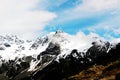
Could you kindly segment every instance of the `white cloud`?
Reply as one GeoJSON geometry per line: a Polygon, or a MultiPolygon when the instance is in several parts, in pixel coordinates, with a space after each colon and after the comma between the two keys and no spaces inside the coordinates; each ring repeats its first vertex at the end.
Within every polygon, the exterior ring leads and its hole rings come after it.
{"type": "Polygon", "coordinates": [[[109,10],[118,9],[119,8],[120,10],[119,6],[120,2],[120,0],[98,0],[100,1],[96,0],[83,0],[83,3],[79,5],[78,5],[76,9],[81,10],[88,12],[99,12],[109,10]]]}
{"type": "Polygon", "coordinates": [[[28,38],[33,37],[34,34],[36,34],[36,32],[42,30],[48,22],[54,19],[55,17],[56,19],[56,14],[45,10],[37,10],[36,8],[37,4],[43,2],[40,0],[0,0],[0,34],[17,34],[23,37],[22,34],[23,36],[24,34],[25,38],[30,37],[28,38]],[[25,36],[26,34],[27,36],[25,36]]]}
{"type": "Polygon", "coordinates": [[[63,22],[75,19],[86,18],[96,16],[96,17],[101,15],[108,14],[106,15],[111,15],[112,13],[112,15],[120,13],[120,5],[119,7],[120,3],[120,0],[98,0],[100,1],[96,0],[81,0],[83,1],[76,6],[64,11],[65,12],[62,12],[61,16],[61,20],[59,21],[63,22]],[[64,17],[65,16],[67,17],[64,17]]]}
{"type": "Polygon", "coordinates": [[[115,15],[113,16],[112,16],[105,20],[94,25],[90,26],[88,26],[88,27],[83,29],[83,31],[87,31],[97,33],[106,38],[107,39],[111,39],[120,37],[119,34],[120,36],[120,25],[119,21],[120,17],[119,15],[115,15]]]}

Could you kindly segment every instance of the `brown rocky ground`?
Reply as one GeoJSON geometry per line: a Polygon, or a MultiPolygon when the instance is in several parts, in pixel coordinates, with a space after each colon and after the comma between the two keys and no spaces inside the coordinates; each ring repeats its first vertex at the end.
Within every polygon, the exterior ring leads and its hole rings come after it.
{"type": "Polygon", "coordinates": [[[117,61],[109,63],[105,65],[95,65],[91,67],[86,70],[84,70],[77,74],[69,77],[70,78],[64,80],[116,80],[116,76],[119,72],[120,74],[120,60],[117,60],[117,61]]]}

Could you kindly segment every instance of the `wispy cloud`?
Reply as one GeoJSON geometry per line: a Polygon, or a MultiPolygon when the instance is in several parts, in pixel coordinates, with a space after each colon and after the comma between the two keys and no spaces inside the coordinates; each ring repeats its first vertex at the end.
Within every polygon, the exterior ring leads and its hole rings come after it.
{"type": "Polygon", "coordinates": [[[83,30],[88,30],[90,32],[94,32],[99,34],[103,36],[104,37],[109,38],[107,39],[115,38],[119,38],[120,36],[119,37],[120,33],[120,25],[119,21],[120,17],[119,15],[114,15],[116,16],[112,16],[104,21],[92,26],[86,27],[88,28],[83,30]]]}
{"type": "Polygon", "coordinates": [[[70,8],[70,9],[63,11],[61,15],[61,21],[64,21],[62,22],[75,19],[84,18],[86,18],[92,16],[96,16],[97,17],[98,16],[107,14],[110,15],[118,12],[120,9],[119,4],[120,6],[119,2],[120,4],[120,0],[98,0],[100,1],[94,0],[82,0],[79,4],[75,6],[70,8]],[[63,16],[64,14],[65,16],[66,17],[63,16]]]}
{"type": "Polygon", "coordinates": [[[64,26],[69,25],[66,27],[70,26],[68,27],[70,28],[63,27],[63,29],[70,29],[72,28],[73,30],[73,27],[79,29],[84,32],[94,32],[102,36],[109,38],[116,37],[120,37],[119,35],[120,25],[119,21],[120,17],[120,0],[98,0],[100,1],[96,0],[78,0],[79,4],[76,5],[71,7],[70,8],[66,10],[65,8],[60,14],[59,12],[58,17],[53,24],[60,25],[64,26]],[[80,22],[83,21],[86,20],[84,24],[80,23],[76,23],[76,22],[80,22]],[[75,26],[71,26],[72,24],[76,24],[75,26]],[[90,23],[95,23],[93,24],[88,24],[90,23]],[[96,18],[96,22],[95,20],[96,18]],[[86,25],[87,23],[87,27],[86,25]],[[81,27],[82,26],[84,27],[81,27]]]}
{"type": "Polygon", "coordinates": [[[83,3],[79,5],[78,5],[76,9],[78,10],[76,11],[82,10],[88,12],[97,12],[106,11],[104,12],[111,10],[118,9],[119,8],[120,10],[119,5],[120,0],[119,2],[119,0],[98,0],[100,1],[96,0],[83,0],[83,3]]]}

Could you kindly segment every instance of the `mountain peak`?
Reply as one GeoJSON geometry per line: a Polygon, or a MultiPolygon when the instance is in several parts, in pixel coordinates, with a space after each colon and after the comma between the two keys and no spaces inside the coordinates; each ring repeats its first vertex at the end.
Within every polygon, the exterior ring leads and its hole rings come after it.
{"type": "Polygon", "coordinates": [[[57,30],[55,33],[55,34],[60,33],[65,33],[61,30],[57,30]]]}

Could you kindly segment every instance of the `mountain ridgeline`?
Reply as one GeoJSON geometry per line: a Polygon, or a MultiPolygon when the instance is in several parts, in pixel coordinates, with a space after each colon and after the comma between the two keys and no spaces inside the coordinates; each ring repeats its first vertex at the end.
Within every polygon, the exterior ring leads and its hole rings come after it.
{"type": "MultiPolygon", "coordinates": [[[[0,80],[68,80],[69,77],[89,68],[95,65],[102,65],[104,66],[111,63],[111,62],[120,61],[120,44],[119,42],[115,43],[111,43],[107,41],[91,36],[88,36],[85,38],[86,40],[90,38],[89,44],[84,45],[86,46],[81,45],[84,44],[79,40],[73,39],[74,37],[65,33],[61,31],[56,31],[58,32],[48,34],[48,35],[42,38],[38,38],[37,40],[33,41],[26,41],[20,40],[15,36],[0,36],[0,80]],[[83,50],[80,49],[84,48],[83,49],[83,50]]],[[[85,42],[83,43],[89,43],[87,42],[89,41],[85,42]]],[[[73,80],[75,79],[70,79],[73,80]]],[[[85,80],[87,79],[82,79],[85,80]]]]}

